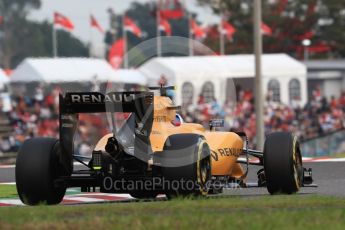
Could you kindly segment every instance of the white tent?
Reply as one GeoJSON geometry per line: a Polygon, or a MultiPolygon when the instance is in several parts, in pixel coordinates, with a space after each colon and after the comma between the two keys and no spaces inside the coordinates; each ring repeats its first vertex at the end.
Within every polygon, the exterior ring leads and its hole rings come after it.
{"type": "Polygon", "coordinates": [[[9,78],[1,68],[0,70],[0,89],[3,89],[4,85],[8,84],[9,82],[9,78]]]}
{"type": "Polygon", "coordinates": [[[126,84],[134,84],[143,85],[147,85],[147,80],[146,76],[141,73],[140,71],[132,69],[129,70],[125,69],[120,69],[115,71],[113,79],[116,81],[118,81],[122,82],[126,84]]]}
{"type": "MultiPolygon", "coordinates": [[[[163,74],[168,80],[168,84],[176,85],[179,90],[187,82],[192,84],[194,88],[194,96],[193,101],[195,102],[203,86],[207,82],[213,83],[216,98],[221,101],[225,101],[226,89],[227,83],[229,79],[247,78],[254,78],[255,74],[254,55],[231,55],[227,56],[206,56],[184,57],[168,57],[156,58],[144,64],[139,70],[147,76],[149,85],[156,85],[163,74]]],[[[288,87],[289,83],[292,79],[296,79],[300,82],[301,94],[300,104],[306,103],[307,98],[306,87],[306,80],[307,70],[305,65],[289,56],[285,54],[265,54],[262,59],[263,81],[263,89],[266,93],[269,80],[277,80],[280,84],[280,88],[281,101],[285,103],[289,103],[289,92],[288,87]]],[[[176,102],[180,104],[182,99],[181,90],[176,91],[176,102]]]]}
{"type": "Polygon", "coordinates": [[[92,82],[96,80],[104,82],[111,81],[116,82],[114,71],[110,65],[105,60],[88,58],[27,58],[16,68],[11,77],[11,83],[24,82],[60,83],[61,82],[92,82]]]}

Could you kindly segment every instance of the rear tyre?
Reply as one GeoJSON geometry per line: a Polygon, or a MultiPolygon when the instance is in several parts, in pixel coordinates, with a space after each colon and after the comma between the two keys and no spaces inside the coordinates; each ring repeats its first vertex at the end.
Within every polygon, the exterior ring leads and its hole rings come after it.
{"type": "Polygon", "coordinates": [[[65,195],[66,187],[63,186],[55,187],[54,182],[59,176],[66,175],[62,167],[59,163],[58,155],[60,148],[58,140],[51,138],[33,138],[24,142],[19,151],[16,162],[15,174],[17,190],[19,197],[24,204],[31,205],[45,204],[52,205],[60,203],[65,195]]]}
{"type": "Polygon", "coordinates": [[[298,192],[302,184],[303,176],[303,172],[302,159],[301,155],[300,146],[296,136],[294,136],[290,133],[284,132],[277,132],[269,135],[265,141],[264,150],[264,167],[267,186],[268,192],[271,194],[290,194],[298,192]]]}
{"type": "Polygon", "coordinates": [[[208,186],[211,179],[211,166],[210,149],[204,138],[202,136],[195,134],[176,134],[178,135],[173,135],[168,138],[165,144],[163,153],[161,154],[162,172],[164,180],[164,188],[169,199],[177,196],[182,196],[207,195],[209,190],[208,186]]]}

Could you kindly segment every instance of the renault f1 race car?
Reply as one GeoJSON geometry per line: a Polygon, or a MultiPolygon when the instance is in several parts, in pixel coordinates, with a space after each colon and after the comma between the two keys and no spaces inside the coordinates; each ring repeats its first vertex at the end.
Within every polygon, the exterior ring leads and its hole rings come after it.
{"type": "Polygon", "coordinates": [[[127,193],[136,198],[154,198],[159,194],[164,194],[168,197],[197,195],[202,196],[221,193],[222,189],[234,183],[241,187],[250,187],[247,179],[248,165],[252,164],[263,167],[257,172],[258,178],[256,186],[265,186],[270,194],[290,194],[298,192],[301,187],[312,184],[312,170],[303,168],[299,141],[290,133],[281,132],[270,134],[266,139],[263,152],[249,149],[245,133],[216,131],[216,128],[222,125],[222,120],[211,121],[209,131],[199,124],[185,123],[177,113],[179,109],[167,95],[167,90],[173,90],[173,87],[151,87],[149,92],[113,92],[105,94],[92,92],[82,93],[68,93],[60,96],[60,111],[59,140],[51,138],[32,138],[24,142],[18,154],[15,172],[17,191],[23,203],[30,205],[47,204],[60,204],[68,187],[80,187],[84,192],[99,191],[105,193],[127,193]],[[107,113],[112,125],[112,132],[100,139],[88,159],[74,152],[74,138],[80,113],[107,113]],[[116,114],[129,114],[122,127],[117,127],[116,114]],[[73,167],[76,160],[85,165],[88,169],[78,170],[73,167]],[[158,90],[157,97],[153,92],[158,90]]]}

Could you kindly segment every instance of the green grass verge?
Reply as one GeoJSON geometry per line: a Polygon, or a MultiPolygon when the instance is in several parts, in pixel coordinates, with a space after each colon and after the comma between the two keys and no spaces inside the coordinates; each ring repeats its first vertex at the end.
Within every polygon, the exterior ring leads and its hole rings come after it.
{"type": "Polygon", "coordinates": [[[330,155],[331,158],[345,158],[345,153],[342,153],[338,154],[330,155]]]}
{"type": "Polygon", "coordinates": [[[5,198],[11,198],[18,197],[16,189],[16,186],[14,185],[0,185],[0,199],[5,198]]]}
{"type": "Polygon", "coordinates": [[[345,199],[341,198],[307,195],[294,195],[292,196],[264,196],[252,197],[238,196],[188,200],[190,199],[156,202],[140,202],[69,206],[56,206],[50,207],[46,206],[32,207],[6,207],[0,208],[0,226],[7,228],[21,228],[25,226],[25,229],[98,229],[206,229],[312,229],[345,229],[345,199]]]}

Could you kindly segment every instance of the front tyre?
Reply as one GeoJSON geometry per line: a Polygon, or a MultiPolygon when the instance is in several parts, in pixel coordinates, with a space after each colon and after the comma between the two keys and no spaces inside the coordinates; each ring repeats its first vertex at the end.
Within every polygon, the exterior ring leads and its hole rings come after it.
{"type": "Polygon", "coordinates": [[[264,150],[264,168],[268,192],[271,194],[276,194],[280,193],[285,194],[290,194],[298,192],[302,184],[303,176],[303,170],[301,153],[300,149],[300,145],[298,141],[296,136],[294,136],[290,133],[284,132],[277,132],[269,135],[265,141],[264,150]]]}
{"type": "Polygon", "coordinates": [[[65,195],[66,187],[62,186],[58,187],[54,185],[54,182],[58,177],[66,174],[59,162],[58,154],[60,150],[60,146],[58,140],[51,138],[31,138],[33,139],[26,140],[20,149],[17,158],[15,172],[17,192],[21,200],[24,204],[31,205],[45,204],[52,205],[60,203],[65,195]]]}

